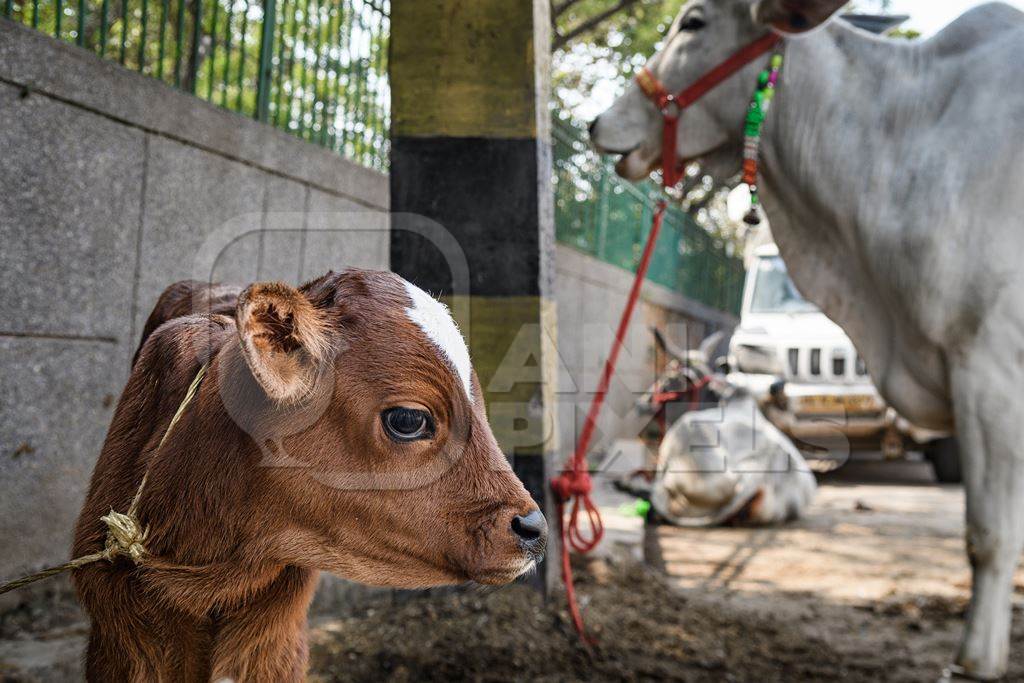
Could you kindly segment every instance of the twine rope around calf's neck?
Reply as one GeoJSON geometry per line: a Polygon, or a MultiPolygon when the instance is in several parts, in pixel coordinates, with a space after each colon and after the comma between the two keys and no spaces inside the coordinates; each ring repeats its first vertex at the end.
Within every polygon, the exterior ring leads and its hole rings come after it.
{"type": "MultiPolygon", "coordinates": [[[[120,513],[111,509],[109,513],[100,518],[108,527],[104,550],[79,557],[60,565],[52,567],[4,584],[0,588],[0,595],[47,578],[102,560],[110,561],[119,556],[129,557],[135,564],[140,564],[147,552],[144,545],[148,535],[148,529],[143,529],[138,518],[138,508],[148,479],[149,471],[148,466],[126,513],[120,513]]],[[[207,371],[207,365],[203,364],[197,373],[170,422],[159,443],[153,457],[159,453],[174,428],[197,393],[200,385],[207,371]]]]}

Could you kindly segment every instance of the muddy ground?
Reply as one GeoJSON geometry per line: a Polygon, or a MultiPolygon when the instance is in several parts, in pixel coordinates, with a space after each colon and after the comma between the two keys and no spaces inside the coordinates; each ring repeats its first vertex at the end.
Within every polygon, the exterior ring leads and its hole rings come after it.
{"type": "MultiPolygon", "coordinates": [[[[561,598],[545,602],[525,586],[441,592],[399,599],[384,596],[345,616],[313,616],[311,681],[517,680],[848,681],[934,681],[956,651],[968,595],[968,571],[963,552],[962,490],[931,484],[925,465],[880,463],[827,476],[806,519],[780,528],[691,530],[657,527],[646,530],[617,515],[617,500],[605,496],[604,507],[621,551],[578,567],[580,591],[587,625],[597,641],[593,648],[583,648],[574,634],[561,598]],[[647,555],[645,564],[626,558],[647,555]],[[632,527],[636,548],[628,547],[632,527]]],[[[0,681],[76,680],[85,627],[74,612],[56,604],[0,621],[0,681]]],[[[1019,574],[1010,680],[1024,681],[1024,574],[1019,574]]]]}
{"type": "MultiPolygon", "coordinates": [[[[803,521],[773,529],[726,528],[710,530],[648,529],[644,544],[647,564],[601,560],[584,568],[578,581],[587,623],[598,642],[590,651],[577,642],[561,599],[546,604],[523,586],[416,600],[397,607],[383,605],[352,618],[318,621],[313,648],[315,681],[517,680],[846,681],[935,681],[956,652],[968,598],[969,574],[963,550],[963,497],[960,488],[932,484],[928,467],[921,463],[860,463],[824,478],[816,503],[803,521]]],[[[1024,681],[1024,574],[1019,574],[1010,680],[1024,681]]]]}
{"type": "MultiPolygon", "coordinates": [[[[534,592],[520,586],[493,592],[449,596],[442,600],[416,600],[396,609],[374,610],[346,619],[322,622],[314,633],[314,681],[579,680],[780,681],[805,680],[892,681],[935,680],[957,638],[964,602],[940,599],[892,600],[875,605],[847,606],[823,603],[806,594],[778,595],[767,601],[746,596],[675,589],[658,573],[639,565],[611,565],[602,562],[581,575],[580,589],[586,604],[586,622],[597,642],[590,650],[580,645],[561,602],[545,606],[534,592]],[[788,603],[776,611],[774,602],[788,603]]],[[[1024,653],[1016,653],[1012,676],[1024,679],[1024,653]]],[[[1024,645],[1024,628],[1017,626],[1016,641],[1024,645]]]]}

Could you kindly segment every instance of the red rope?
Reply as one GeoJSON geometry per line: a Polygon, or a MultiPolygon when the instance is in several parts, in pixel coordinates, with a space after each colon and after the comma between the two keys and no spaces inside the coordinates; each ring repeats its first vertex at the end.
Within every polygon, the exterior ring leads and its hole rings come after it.
{"type": "Polygon", "coordinates": [[[589,552],[601,541],[604,530],[599,511],[591,499],[592,483],[587,464],[587,454],[599,414],[603,405],[644,279],[650,263],[667,205],[662,199],[653,217],[652,225],[626,304],[620,319],[615,339],[590,406],[576,449],[561,473],[551,480],[551,487],[556,499],[561,535],[562,578],[565,584],[569,608],[575,629],[585,642],[592,642],[586,635],[575,592],[569,554],[570,548],[579,553],[589,552]],[[590,533],[585,535],[581,528],[581,513],[586,517],[590,527],[590,533]],[[571,509],[567,523],[564,514],[567,503],[571,509]]]}
{"type": "MultiPolygon", "coordinates": [[[[570,611],[575,628],[584,642],[591,642],[586,634],[576,598],[569,556],[570,547],[580,553],[589,552],[600,542],[604,531],[599,512],[591,499],[592,483],[587,464],[587,452],[617,361],[653,252],[667,205],[662,199],[653,217],[652,225],[614,341],[597,389],[590,406],[577,447],[561,473],[550,482],[556,500],[562,543],[561,551],[562,571],[570,611]],[[586,516],[590,526],[590,534],[585,536],[580,527],[581,511],[586,516]],[[568,524],[564,517],[565,507],[571,502],[568,524]]],[[[642,90],[662,111],[664,122],[662,148],[663,184],[667,189],[681,180],[676,143],[679,117],[686,108],[720,83],[768,50],[781,39],[769,33],[741,49],[677,95],[671,95],[652,73],[645,68],[636,78],[642,90]],[[675,110],[669,109],[670,102],[675,104],[675,110]]]]}

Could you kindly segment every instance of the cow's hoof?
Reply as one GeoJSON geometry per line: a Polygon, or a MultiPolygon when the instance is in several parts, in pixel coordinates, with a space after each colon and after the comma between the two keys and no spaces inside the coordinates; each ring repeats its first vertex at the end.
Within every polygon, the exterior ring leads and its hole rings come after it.
{"type": "Polygon", "coordinates": [[[990,676],[980,675],[970,672],[962,666],[954,664],[944,669],[937,683],[951,683],[959,681],[996,681],[1001,680],[1002,676],[990,676]]]}

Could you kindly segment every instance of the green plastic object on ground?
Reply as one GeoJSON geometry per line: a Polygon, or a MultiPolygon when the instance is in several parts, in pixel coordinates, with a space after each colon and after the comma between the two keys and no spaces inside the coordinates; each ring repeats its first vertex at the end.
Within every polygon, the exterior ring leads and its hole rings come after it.
{"type": "Polygon", "coordinates": [[[620,514],[626,516],[646,518],[651,506],[649,500],[639,499],[632,503],[627,503],[620,506],[618,510],[620,514]]]}

